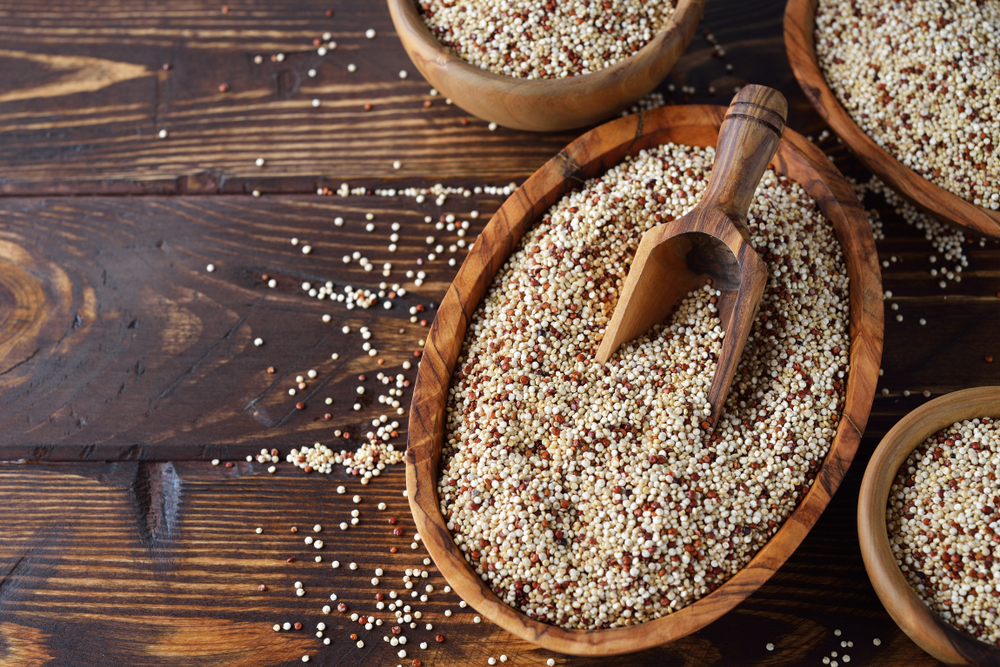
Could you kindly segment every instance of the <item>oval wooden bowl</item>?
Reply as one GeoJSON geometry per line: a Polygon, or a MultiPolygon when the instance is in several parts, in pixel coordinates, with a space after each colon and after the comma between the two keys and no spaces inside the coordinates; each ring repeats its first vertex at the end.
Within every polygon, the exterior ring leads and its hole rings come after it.
{"type": "Polygon", "coordinates": [[[858,528],[860,545],[864,562],[875,591],[888,612],[904,632],[923,649],[942,662],[952,665],[1000,665],[1000,648],[980,641],[946,623],[922,601],[904,577],[891,550],[886,527],[886,507],[890,489],[899,469],[913,449],[940,430],[962,420],[980,417],[1000,417],[1000,387],[981,387],[950,393],[935,399],[908,414],[885,435],[868,464],[860,490],[858,506],[858,528]]]}
{"type": "Polygon", "coordinates": [[[705,0],[678,0],[674,14],[664,27],[637,53],[600,71],[561,79],[518,79],[493,73],[472,65],[446,50],[425,25],[413,0],[388,0],[391,17],[401,42],[416,67],[434,87],[460,107],[478,117],[510,128],[537,131],[558,131],[591,125],[615,115],[648,93],[666,77],[691,40],[702,14],[705,0]]]}
{"type": "Polygon", "coordinates": [[[897,192],[942,220],[982,236],[1000,238],[1000,212],[978,206],[948,191],[913,171],[877,145],[853,120],[831,91],[819,67],[815,52],[814,29],[817,0],[788,0],[784,17],[784,37],[787,54],[794,74],[806,96],[821,116],[846,143],[868,169],[897,192]]]}
{"type": "Polygon", "coordinates": [[[676,639],[699,629],[726,613],[760,586],[784,563],[818,519],[849,467],[868,418],[876,386],[882,347],[883,321],[882,290],[875,246],[864,211],[848,184],[818,148],[787,128],[772,164],[780,172],[799,182],[817,202],[834,227],[845,254],[850,281],[850,362],[844,411],[830,450],[805,498],[771,539],[744,568],[715,591],[684,608],[659,619],[628,627],[594,631],[568,630],[536,621],[503,603],[477,575],[456,546],[440,511],[437,491],[449,385],[471,316],[494,278],[526,230],[565,193],[643,149],[669,142],[714,147],[726,108],[715,106],[666,107],[612,121],[581,136],[530,177],[501,207],[479,237],[443,299],[427,339],[413,394],[406,459],[407,491],[413,516],[426,548],[453,589],[484,616],[523,639],[555,651],[580,655],[606,655],[636,651],[676,639]]]}

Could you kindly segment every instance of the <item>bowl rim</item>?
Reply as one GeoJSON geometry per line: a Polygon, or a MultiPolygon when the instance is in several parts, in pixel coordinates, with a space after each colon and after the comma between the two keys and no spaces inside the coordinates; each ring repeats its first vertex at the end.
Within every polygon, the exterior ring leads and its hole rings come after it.
{"type": "Polygon", "coordinates": [[[895,191],[924,210],[950,224],[981,236],[1000,238],[1000,213],[974,204],[916,173],[882,148],[856,124],[829,87],[818,65],[813,34],[818,0],[788,0],[784,14],[783,27],[785,47],[792,71],[805,95],[822,118],[847,144],[852,151],[868,169],[895,191]]]}
{"type": "Polygon", "coordinates": [[[406,459],[407,494],[416,525],[428,551],[453,590],[484,616],[521,638],[557,652],[581,655],[613,655],[655,646],[694,632],[729,611],[766,581],[787,559],[816,522],[844,476],[854,456],[871,409],[882,348],[883,298],[877,255],[869,223],[850,186],[820,150],[797,133],[787,129],[772,164],[781,173],[790,174],[815,198],[825,216],[832,222],[844,255],[850,281],[850,366],[842,415],[829,451],[804,498],[754,558],[715,591],[684,608],[653,621],[607,630],[567,630],[531,619],[504,603],[486,586],[457,549],[438,505],[437,486],[447,398],[451,379],[468,324],[483,295],[525,231],[552,204],[566,192],[641,149],[670,141],[713,147],[726,109],[718,106],[677,106],[661,108],[612,121],[581,136],[535,173],[499,209],[475,243],[439,307],[426,342],[413,393],[406,459]]]}
{"type": "MultiPolygon", "coordinates": [[[[463,84],[477,86],[480,93],[515,97],[519,103],[552,98],[567,102],[603,90],[615,89],[621,99],[616,111],[608,112],[599,121],[622,109],[653,89],[671,70],[690,42],[702,14],[705,0],[677,0],[673,13],[656,34],[637,52],[601,70],[562,78],[520,79],[481,69],[452,53],[441,44],[422,20],[413,0],[386,0],[398,35],[414,64],[433,85],[438,85],[437,76],[424,68],[432,65],[436,72],[448,71],[449,78],[456,78],[463,84]]],[[[560,126],[563,130],[590,124],[593,120],[560,126]]],[[[507,125],[519,129],[535,129],[527,126],[507,125]]]]}
{"type": "Polygon", "coordinates": [[[935,433],[959,421],[981,417],[1000,417],[1000,386],[984,386],[948,393],[932,400],[907,414],[884,436],[867,465],[858,498],[858,532],[863,560],[873,587],[891,617],[912,640],[935,658],[952,665],[1000,665],[1000,648],[978,640],[945,622],[921,599],[908,583],[891,551],[886,524],[886,507],[890,491],[899,469],[911,452],[935,433]]]}

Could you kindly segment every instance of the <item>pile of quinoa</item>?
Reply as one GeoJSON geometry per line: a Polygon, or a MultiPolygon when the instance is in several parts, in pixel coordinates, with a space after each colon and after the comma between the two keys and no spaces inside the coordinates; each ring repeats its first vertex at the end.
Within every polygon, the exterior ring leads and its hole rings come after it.
{"type": "Polygon", "coordinates": [[[526,79],[561,78],[599,71],[635,53],[651,40],[673,15],[675,2],[663,0],[461,0],[418,0],[417,5],[425,23],[442,45],[467,62],[497,74],[526,79]]]}
{"type": "Polygon", "coordinates": [[[624,626],[661,617],[709,593],[742,568],[778,529],[806,492],[831,443],[840,419],[848,366],[848,277],[832,227],[800,185],[767,171],[748,214],[752,243],[769,267],[768,285],[717,430],[708,434],[706,395],[723,337],[711,287],[690,294],[669,322],[622,348],[604,368],[593,360],[643,232],[658,224],[667,224],[692,209],[705,187],[715,150],[669,144],[641,152],[559,200],[522,239],[472,318],[448,396],[446,431],[439,488],[440,508],[460,550],[501,599],[533,618],[568,628],[592,629],[624,626]]]}
{"type": "Polygon", "coordinates": [[[924,177],[969,202],[995,210],[1000,209],[1000,166],[995,143],[1000,135],[1000,3],[971,0],[913,0],[906,2],[819,0],[816,12],[815,44],[818,62],[833,93],[859,127],[887,152],[924,177]]]}
{"type": "Polygon", "coordinates": [[[1000,645],[1000,618],[996,612],[1000,603],[1000,562],[993,557],[1000,539],[1000,487],[996,472],[1000,462],[1000,422],[984,418],[959,422],[935,434],[913,451],[902,466],[891,489],[887,510],[887,528],[892,550],[904,575],[924,602],[950,624],[985,642],[1000,645]]]}

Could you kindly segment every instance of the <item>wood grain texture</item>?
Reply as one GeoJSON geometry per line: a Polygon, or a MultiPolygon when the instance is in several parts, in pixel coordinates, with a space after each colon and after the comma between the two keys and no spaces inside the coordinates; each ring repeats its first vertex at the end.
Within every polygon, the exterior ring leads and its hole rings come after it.
{"type": "MultiPolygon", "coordinates": [[[[0,661],[5,667],[155,665],[295,665],[315,647],[311,664],[392,666],[404,662],[373,632],[372,652],[360,651],[338,625],[326,650],[311,636],[272,633],[273,620],[302,620],[313,631],[319,593],[341,585],[373,612],[369,570],[320,569],[285,577],[291,548],[287,525],[340,522],[352,492],[363,494],[361,529],[326,536],[325,558],[374,563],[391,546],[405,547],[412,531],[399,467],[365,488],[338,468],[330,477],[307,476],[281,463],[274,477],[242,459],[265,444],[282,450],[318,441],[341,448],[317,416],[330,409],[334,429],[365,424],[352,409],[356,373],[380,370],[352,337],[339,367],[318,367],[324,381],[303,413],[278,398],[294,377],[328,355],[323,337],[343,324],[372,326],[386,362],[397,364],[426,332],[400,311],[356,311],[325,326],[316,318],[327,310],[298,293],[298,282],[326,278],[369,287],[381,278],[338,260],[345,250],[385,251],[385,222],[402,223],[400,252],[368,257],[406,264],[426,252],[424,216],[478,209],[487,217],[502,203],[499,197],[450,197],[443,209],[404,198],[268,197],[277,192],[309,193],[345,182],[368,188],[520,182],[577,135],[488,131],[485,124],[429,95],[393,34],[386,5],[343,0],[231,4],[227,15],[214,3],[0,3],[0,195],[0,370],[0,405],[0,459],[73,462],[0,465],[0,661]],[[256,187],[264,197],[130,197],[11,198],[31,194],[246,193],[256,187]],[[230,344],[222,337],[242,315],[267,341],[261,349],[230,344]],[[407,537],[368,528],[372,504],[382,500],[398,517],[407,537]],[[243,401],[269,385],[269,423],[249,418],[243,401]],[[311,40],[333,31],[339,50],[320,59],[311,40]],[[291,235],[324,245],[308,258],[287,243],[291,235]],[[278,576],[280,595],[255,591],[262,576],[278,576]],[[258,270],[278,276],[278,289],[264,292],[258,270]],[[358,231],[367,211],[376,213],[374,235],[358,231]],[[212,457],[239,461],[234,470],[208,465],[212,457]],[[306,582],[309,595],[293,599],[289,584],[306,582]],[[314,410],[330,386],[335,405],[314,410]],[[330,228],[330,215],[344,215],[345,228],[330,228]],[[171,130],[168,140],[152,140],[161,126],[171,130]],[[278,375],[264,378],[264,364],[276,365],[278,375]],[[371,26],[379,32],[372,43],[361,36],[371,26]],[[255,525],[273,528],[259,537],[250,532],[255,525]],[[83,317],[96,302],[98,321],[83,317]]],[[[466,667],[506,653],[510,665],[540,665],[548,658],[576,667],[818,664],[850,639],[853,664],[919,667],[940,664],[900,631],[871,588],[860,554],[855,515],[864,465],[881,436],[905,413],[950,390],[1000,383],[996,329],[1000,287],[1000,246],[964,246],[970,260],[960,282],[941,290],[928,272],[933,251],[921,233],[869,195],[886,227],[878,259],[899,258],[881,273],[906,321],[887,320],[884,368],[864,440],[837,494],[797,550],[771,578],[729,613],[684,639],[624,657],[571,658],[545,652],[456,606],[457,596],[431,596],[456,614],[434,626],[449,637],[423,664],[466,667]]],[[[707,0],[702,24],[727,50],[721,59],[699,33],[659,89],[670,103],[726,104],[735,85],[761,83],[779,89],[789,101],[789,126],[806,135],[826,128],[788,67],[781,29],[783,0],[742,3],[707,0]]],[[[457,269],[425,263],[428,279],[407,304],[441,300],[457,269]]],[[[821,144],[840,170],[864,182],[869,174],[833,140],[821,144]]],[[[393,579],[424,556],[387,569],[393,579]]]]}
{"type": "MultiPolygon", "coordinates": [[[[222,3],[197,0],[167,6],[148,0],[131,3],[22,3],[0,1],[0,92],[0,195],[247,193],[309,193],[344,183],[369,188],[435,184],[473,185],[521,182],[580,132],[541,134],[502,129],[488,131],[487,124],[429,94],[430,85],[418,75],[396,35],[385,3],[352,0],[250,1],[221,14],[222,3]],[[339,48],[320,58],[312,42],[329,30],[339,48]],[[363,37],[368,27],[377,30],[374,41],[363,37]],[[267,159],[263,170],[253,164],[258,156],[267,159]],[[270,55],[285,54],[283,62],[271,62],[270,55]],[[157,139],[159,129],[169,130],[168,139],[157,139]],[[407,70],[410,78],[400,81],[398,71],[407,70]],[[255,55],[263,55],[263,65],[252,63],[255,55]],[[123,79],[126,70],[143,75],[123,79]]],[[[699,33],[659,89],[670,102],[727,103],[736,84],[762,83],[781,90],[793,103],[790,118],[801,131],[817,131],[822,125],[788,69],[781,36],[781,0],[767,0],[735,6],[724,0],[708,0],[700,30],[711,29],[727,48],[727,58],[713,57],[713,46],[699,33]],[[698,90],[693,96],[679,90],[688,84],[698,90]]]]}
{"type": "Polygon", "coordinates": [[[431,86],[416,73],[395,33],[385,3],[314,0],[233,4],[228,15],[220,11],[223,3],[203,0],[167,5],[148,0],[131,3],[21,3],[5,0],[0,7],[0,194],[248,193],[252,191],[308,193],[346,181],[373,188],[389,178],[426,186],[445,180],[503,185],[534,170],[575,135],[540,136],[527,133],[487,130],[487,124],[429,94],[431,86]],[[312,43],[327,31],[339,46],[322,57],[312,43]],[[258,157],[268,161],[263,169],[254,166],[258,157]],[[377,31],[373,40],[365,38],[367,28],[377,31]],[[400,80],[399,71],[408,69],[409,79],[400,80]],[[168,130],[168,138],[158,139],[160,129],[168,130]],[[270,61],[281,52],[283,62],[270,61]]]}
{"type": "Polygon", "coordinates": [[[644,148],[670,142],[701,146],[714,145],[727,110],[723,108],[687,106],[661,109],[634,115],[600,126],[564,149],[508,199],[489,223],[443,299],[428,339],[414,394],[407,451],[407,490],[414,519],[434,562],[458,594],[489,619],[515,635],[548,649],[576,655],[611,655],[640,650],[686,636],[725,614],[766,581],[787,559],[816,522],[845,475],[863,433],[875,391],[882,346],[882,290],[871,231],[855,195],[818,149],[788,130],[773,162],[777,171],[800,183],[829,219],[844,250],[851,284],[850,313],[851,354],[843,415],[828,454],[809,492],[775,535],[744,568],[714,592],[680,610],[656,620],[627,627],[595,631],[567,630],[533,620],[502,602],[475,573],[453,541],[440,511],[437,490],[448,390],[469,321],[492,280],[523,234],[553,201],[585,181],[644,148]]]}
{"type": "MultiPolygon", "coordinates": [[[[378,371],[415,377],[400,366],[414,355],[427,329],[411,320],[410,307],[428,308],[419,319],[432,320],[434,303],[453,274],[447,258],[463,259],[465,251],[448,252],[459,236],[423,222],[424,214],[442,215],[441,207],[394,198],[334,198],[314,196],[274,200],[243,197],[43,200],[0,199],[0,450],[5,458],[92,460],[189,457],[226,458],[256,454],[260,448],[300,446],[331,437],[335,428],[354,434],[342,446],[354,449],[380,413],[394,413],[375,399],[387,389],[373,377],[378,371]],[[380,299],[368,310],[310,298],[300,287],[305,280],[317,285],[330,281],[341,294],[345,286],[377,290],[380,282],[403,284],[411,293],[395,298],[389,311],[380,299]],[[343,254],[358,251],[379,268],[366,273],[357,260],[344,264],[343,254]],[[319,375],[293,398],[286,392],[311,368],[319,375]],[[378,357],[364,353],[359,328],[368,325],[378,357]],[[427,234],[446,247],[438,260],[428,262],[427,234]],[[392,222],[401,224],[395,253],[388,250],[392,222]],[[407,269],[427,273],[421,288],[405,277],[407,269]],[[294,236],[313,246],[309,256],[288,242],[294,236]],[[364,231],[368,213],[375,215],[375,232],[364,231]],[[385,261],[395,266],[388,279],[380,272],[385,261]],[[331,224],[338,215],[346,221],[341,228],[331,224]],[[265,276],[278,282],[276,289],[268,288],[265,276]],[[356,387],[365,385],[369,394],[358,396],[356,387]]],[[[469,243],[499,202],[489,195],[454,199],[443,206],[470,224],[469,243]],[[472,207],[482,210],[483,218],[469,218],[472,207]]]]}
{"type": "Polygon", "coordinates": [[[557,79],[526,80],[495,74],[470,64],[445,49],[426,26],[413,0],[387,0],[397,33],[410,58],[426,80],[464,109],[478,117],[511,128],[544,132],[552,132],[588,126],[606,120],[622,111],[655,88],[664,78],[690,43],[702,13],[705,0],[677,0],[674,13],[661,29],[638,53],[604,69],[587,74],[557,79]]]}
{"type": "Polygon", "coordinates": [[[457,595],[443,593],[444,580],[433,566],[422,565],[427,552],[409,547],[414,528],[405,499],[401,466],[364,488],[348,475],[306,476],[284,464],[271,476],[258,464],[240,463],[232,469],[201,463],[122,462],[114,463],[0,465],[0,484],[6,501],[0,507],[0,661],[5,667],[151,665],[158,667],[301,665],[301,655],[311,655],[310,664],[394,666],[417,657],[427,666],[485,665],[488,657],[509,656],[507,665],[541,667],[549,657],[571,667],[737,665],[815,664],[845,639],[854,640],[853,659],[863,665],[934,665],[883,613],[862,569],[851,511],[861,470],[857,467],[836,502],[843,511],[828,512],[784,568],[732,613],[684,639],[623,658],[568,658],[536,647],[487,622],[474,624],[472,608],[460,609],[457,595]],[[392,612],[376,610],[375,592],[407,594],[402,578],[406,568],[428,569],[434,589],[427,603],[415,603],[424,615],[418,629],[405,628],[407,660],[381,638],[390,633],[392,612]],[[323,550],[304,545],[303,536],[316,522],[323,525],[323,550]],[[349,620],[350,612],[374,615],[385,623],[369,631],[349,620]],[[350,607],[348,613],[321,614],[331,592],[350,607]],[[334,527],[359,508],[361,523],[344,533],[334,527]],[[302,622],[303,630],[274,633],[273,623],[302,622]],[[327,623],[328,647],[313,635],[320,621],[327,623]],[[391,515],[406,532],[397,538],[385,519],[391,515]],[[385,570],[377,588],[369,584],[376,566],[385,570]],[[302,581],[307,595],[295,597],[293,582],[302,581]],[[351,632],[365,640],[365,649],[356,648],[351,632]],[[344,495],[334,493],[337,483],[349,487],[344,495]],[[350,502],[356,492],[364,498],[359,505],[350,502]],[[433,640],[438,632],[447,638],[441,645],[433,640]],[[379,501],[387,503],[385,512],[374,509],[379,501]]]}
{"type": "Polygon", "coordinates": [[[726,333],[714,375],[706,397],[712,407],[709,419],[714,426],[721,414],[747,338],[752,328],[767,281],[767,267],[751,246],[746,218],[754,193],[779,144],[787,112],[787,102],[779,92],[763,86],[747,85],[735,96],[726,113],[719,132],[713,169],[704,195],[690,213],[668,225],[661,225],[644,234],[633,258],[621,295],[595,357],[598,362],[605,365],[622,344],[648,332],[652,326],[662,322],[687,294],[711,280],[721,294],[718,305],[721,327],[726,333]]]}
{"type": "MultiPolygon", "coordinates": [[[[62,665],[132,665],[139,654],[151,665],[207,664],[207,657],[181,657],[176,641],[158,639],[177,625],[187,644],[223,625],[200,624],[192,598],[161,589],[154,603],[129,593],[90,615],[40,614],[9,605],[27,598],[49,599],[45,582],[31,566],[53,555],[94,571],[84,592],[75,594],[66,607],[96,591],[117,591],[125,579],[148,577],[144,560],[121,559],[127,545],[110,539],[160,503],[116,490],[113,503],[97,487],[81,489],[62,476],[98,478],[108,466],[98,461],[123,457],[147,458],[147,479],[169,461],[183,481],[190,470],[207,471],[212,482],[201,497],[211,508],[188,520],[186,495],[180,494],[177,540],[196,530],[201,560],[185,568],[187,589],[204,599],[206,584],[243,586],[243,580],[225,578],[225,567],[212,566],[232,535],[219,529],[252,530],[258,517],[286,517],[304,525],[344,520],[341,511],[326,509],[357,490],[366,498],[361,509],[384,500],[411,532],[399,468],[367,487],[351,486],[352,478],[339,471],[328,477],[306,476],[282,463],[275,478],[253,463],[254,485],[245,489],[223,485],[233,471],[183,461],[217,457],[238,460],[264,443],[282,450],[319,440],[337,446],[310,408],[278,427],[243,418],[242,403],[231,398],[241,383],[253,388],[265,362],[294,374],[308,368],[325,325],[287,327],[303,318],[316,318],[326,310],[297,293],[300,280],[329,276],[361,285],[367,277],[356,264],[344,265],[332,246],[305,257],[287,241],[293,235],[316,242],[315,229],[363,249],[384,247],[384,231],[360,232],[366,211],[376,212],[376,225],[399,219],[403,235],[424,246],[422,214],[439,214],[436,209],[390,198],[175,198],[8,199],[0,203],[4,242],[15,232],[36,261],[18,260],[46,294],[55,278],[33,267],[56,263],[76,282],[86,275],[100,304],[116,293],[132,313],[144,313],[138,331],[152,341],[128,349],[150,358],[167,357],[117,393],[134,360],[119,341],[132,319],[88,333],[98,338],[86,354],[68,353],[63,364],[24,364],[7,375],[30,369],[19,390],[0,391],[6,422],[0,457],[99,462],[0,466],[5,471],[45,470],[47,477],[16,485],[9,476],[0,481],[0,549],[13,544],[14,525],[20,538],[0,566],[0,663],[36,666],[45,656],[62,665]],[[242,308],[246,299],[228,304],[229,294],[265,288],[240,283],[243,265],[277,274],[280,286],[258,306],[269,324],[265,358],[227,356],[220,382],[209,374],[174,390],[171,420],[137,410],[188,367],[161,354],[158,330],[172,331],[169,319],[128,282],[151,282],[168,295],[178,281],[198,292],[210,289],[220,311],[242,308]],[[94,444],[85,427],[45,431],[46,440],[31,436],[13,416],[48,415],[61,405],[56,387],[77,387],[91,425],[107,435],[120,428],[126,436],[94,444]],[[112,528],[97,533],[65,534],[73,520],[121,515],[112,528]],[[172,267],[135,259],[163,237],[176,252],[172,267]],[[226,427],[210,428],[199,419],[208,407],[227,418],[226,427]],[[138,627],[129,618],[161,613],[153,625],[138,627]],[[106,558],[121,564],[105,576],[99,567],[106,558]],[[329,215],[344,215],[344,228],[329,228],[329,215]],[[214,436],[242,444],[214,447],[214,436]],[[348,495],[330,496],[338,484],[348,485],[348,495]],[[208,260],[219,266],[214,274],[203,273],[208,260]],[[177,433],[176,423],[192,425],[187,433],[177,433]],[[90,366],[84,389],[78,374],[90,366]],[[164,644],[165,658],[151,656],[164,644]]],[[[907,319],[886,321],[885,370],[869,423],[856,459],[827,510],[782,568],[731,612],[684,639],[622,658],[572,658],[571,665],[815,665],[848,638],[856,643],[850,654],[858,665],[938,665],[900,630],[879,603],[865,572],[857,543],[856,501],[865,463],[881,437],[902,415],[926,402],[922,390],[935,395],[969,386],[1000,383],[1000,365],[983,361],[984,354],[998,354],[995,326],[1000,300],[1000,246],[966,248],[971,262],[960,282],[942,290],[928,273],[932,250],[923,235],[870,196],[864,204],[879,209],[887,239],[879,242],[879,259],[900,258],[883,271],[883,282],[907,319]]],[[[505,652],[516,666],[551,656],[489,623],[475,624],[449,598],[457,616],[435,625],[450,638],[432,664],[465,666],[505,652]]],[[[252,612],[264,630],[249,629],[241,645],[226,632],[225,650],[239,656],[258,647],[277,664],[298,664],[298,648],[270,647],[270,619],[284,617],[285,606],[261,608],[228,598],[216,604],[219,617],[239,619],[252,612]]],[[[417,302],[440,301],[457,270],[431,263],[417,302]]],[[[357,560],[408,540],[380,532],[347,557],[357,560]]],[[[363,659],[345,635],[335,639],[353,652],[314,654],[313,664],[352,664],[363,659]]],[[[459,214],[474,207],[488,215],[500,202],[486,196],[469,200],[451,197],[444,208],[459,214]]],[[[339,397],[332,409],[335,427],[362,423],[339,397]]],[[[355,358],[342,395],[351,396],[356,372],[378,372],[371,359],[355,358]]],[[[369,327],[387,318],[383,334],[390,340],[400,313],[367,311],[369,327]]],[[[338,580],[363,590],[372,574],[339,569],[338,580]]],[[[851,158],[829,145],[843,170],[858,172],[851,158]]],[[[246,560],[275,557],[235,542],[246,560]]],[[[149,540],[169,564],[179,551],[149,540]]],[[[400,662],[391,651],[369,662],[390,667],[400,662]]],[[[414,339],[408,334],[399,353],[412,354],[414,339]]],[[[213,311],[199,311],[211,330],[213,311]]],[[[247,463],[236,469],[249,485],[247,463]]]]}
{"type": "Polygon", "coordinates": [[[940,430],[961,421],[983,417],[1000,417],[1000,387],[980,387],[951,393],[930,401],[907,415],[892,428],[879,445],[869,463],[862,485],[858,505],[858,528],[861,552],[876,592],[889,613],[907,635],[934,657],[950,665],[1000,666],[1000,648],[977,640],[940,619],[920,598],[910,586],[900,569],[890,546],[886,528],[886,508],[890,491],[901,466],[912,451],[940,430]]]}
{"type": "Polygon", "coordinates": [[[785,42],[790,65],[806,96],[822,117],[850,147],[867,168],[892,188],[919,206],[943,220],[981,236],[1000,238],[1000,212],[981,207],[951,193],[908,168],[880,147],[858,127],[833,94],[819,68],[815,53],[814,36],[814,23],[817,0],[788,0],[784,23],[785,42]]]}

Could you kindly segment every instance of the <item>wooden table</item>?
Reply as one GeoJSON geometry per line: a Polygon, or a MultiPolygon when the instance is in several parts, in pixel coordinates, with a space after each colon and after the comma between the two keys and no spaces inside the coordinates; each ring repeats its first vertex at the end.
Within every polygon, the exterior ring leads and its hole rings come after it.
{"type": "MultiPolygon", "coordinates": [[[[862,566],[855,530],[855,502],[865,462],[883,433],[902,415],[931,397],[962,387],[1000,383],[996,329],[1000,287],[1000,250],[966,244],[970,260],[962,281],[940,288],[929,272],[930,243],[874,196],[868,199],[885,223],[884,280],[905,321],[887,309],[883,382],[855,465],[825,515],[781,572],[733,612],[684,640],[633,656],[604,659],[567,658],[536,649],[462,610],[413,540],[400,465],[365,486],[339,468],[329,477],[305,474],[282,459],[291,448],[319,442],[354,451],[380,410],[376,373],[404,374],[434,309],[464,252],[426,262],[428,234],[447,246],[458,238],[422,221],[452,213],[478,231],[504,198],[494,187],[520,182],[579,133],[544,136],[496,129],[433,96],[404,55],[382,3],[339,0],[218,4],[203,2],[3,2],[0,9],[0,460],[0,665],[293,665],[304,655],[326,665],[471,665],[505,654],[511,664],[634,665],[816,665],[832,651],[851,654],[852,664],[929,664],[934,662],[897,629],[876,598],[862,566]],[[434,589],[402,660],[384,639],[389,625],[367,631],[342,614],[319,611],[333,591],[357,613],[375,614],[375,592],[401,591],[404,568],[428,568],[434,589]],[[305,296],[302,281],[364,287],[399,282],[409,291],[392,309],[351,310],[305,296]],[[455,190],[489,188],[418,203],[402,189],[439,185],[455,190]],[[281,451],[276,473],[247,458],[264,448],[281,451]],[[321,58],[312,41],[328,30],[339,47],[321,58]],[[286,392],[310,368],[319,373],[296,398],[286,392]],[[315,523],[323,524],[323,550],[303,544],[315,523]],[[340,258],[355,250],[372,259],[374,272],[340,258]],[[361,350],[360,326],[371,328],[376,358],[361,350]],[[367,194],[316,196],[345,182],[367,194]],[[389,224],[400,223],[398,251],[388,252],[389,224]],[[360,510],[360,525],[341,531],[353,508],[360,510]],[[422,287],[404,277],[407,270],[427,272],[422,287]],[[304,629],[274,632],[271,625],[288,621],[304,629]],[[369,583],[376,566],[386,570],[377,589],[369,583]],[[310,255],[288,242],[295,236],[313,247],[310,255]],[[404,535],[395,537],[387,517],[397,517],[404,535]],[[330,646],[313,636],[322,620],[330,646]],[[385,261],[394,264],[389,279],[379,275],[385,261]],[[413,323],[409,309],[424,306],[413,323]]],[[[721,60],[699,34],[663,89],[670,102],[728,103],[733,86],[753,81],[780,88],[790,100],[790,127],[816,136],[823,128],[789,73],[781,36],[782,2],[733,3],[709,0],[703,22],[727,51],[721,60]],[[695,86],[694,96],[667,90],[667,84],[695,86]]],[[[822,142],[843,170],[864,181],[867,177],[833,139],[822,142]]]]}

